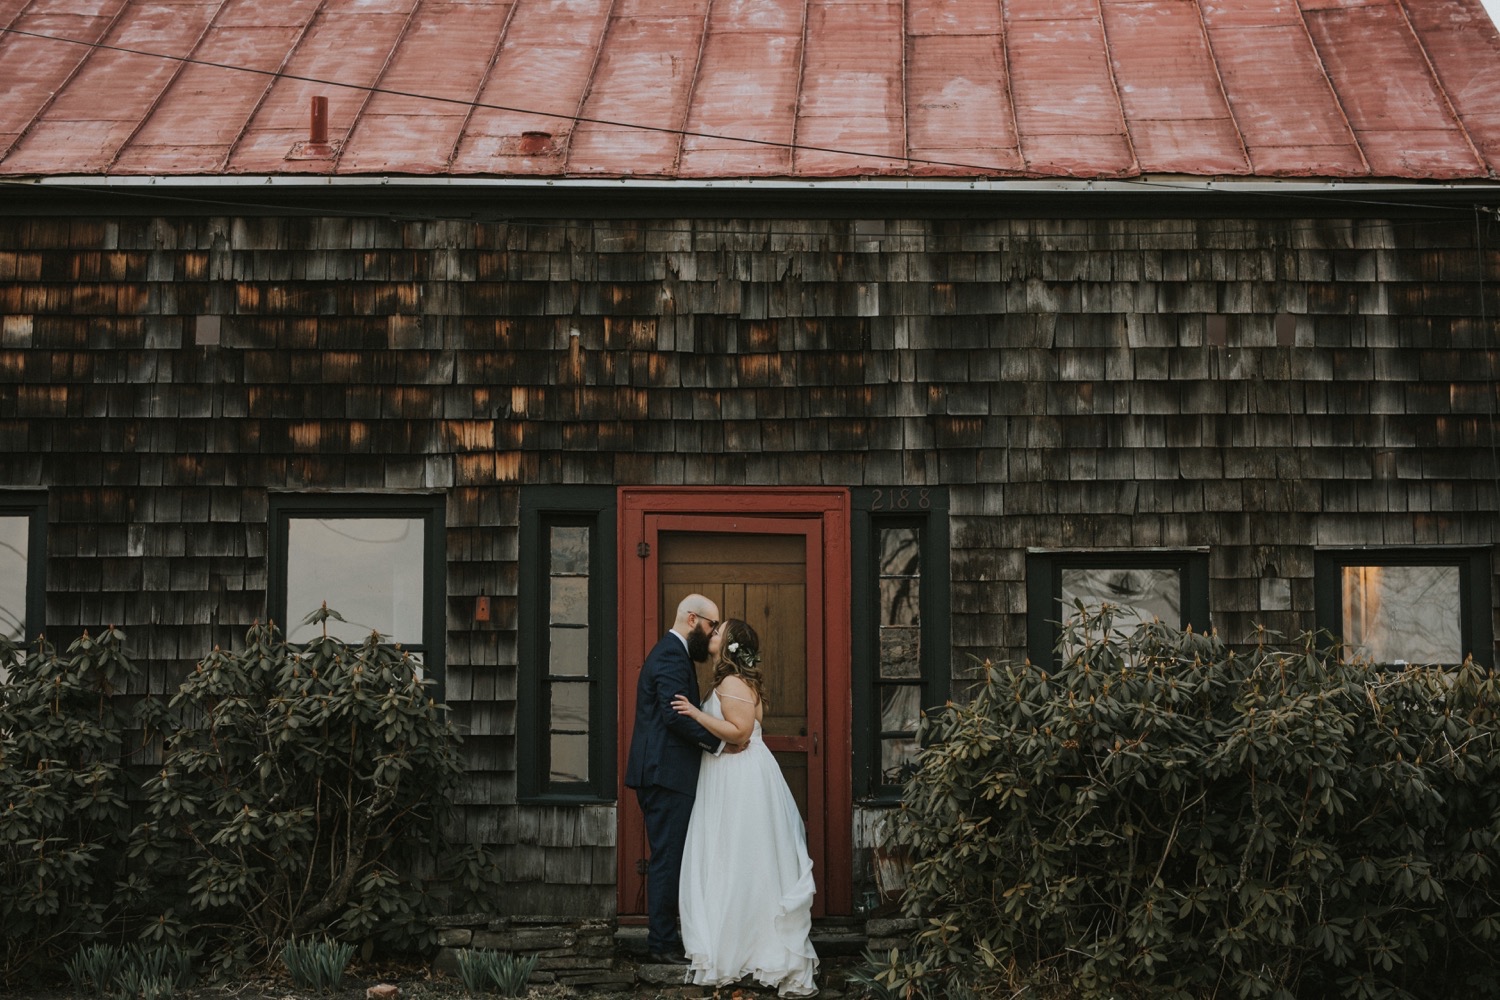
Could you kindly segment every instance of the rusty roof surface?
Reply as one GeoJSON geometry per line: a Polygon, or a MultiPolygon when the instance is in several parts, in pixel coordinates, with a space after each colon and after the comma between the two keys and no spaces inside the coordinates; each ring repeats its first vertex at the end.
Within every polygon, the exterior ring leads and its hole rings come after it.
{"type": "Polygon", "coordinates": [[[799,179],[869,176],[1044,178],[1218,177],[1438,180],[1494,179],[1500,171],[1500,34],[1475,0],[169,0],[0,0],[0,176],[144,175],[177,177],[304,174],[530,178],[799,179]],[[315,97],[327,98],[327,143],[311,143],[310,110],[315,97]]]}

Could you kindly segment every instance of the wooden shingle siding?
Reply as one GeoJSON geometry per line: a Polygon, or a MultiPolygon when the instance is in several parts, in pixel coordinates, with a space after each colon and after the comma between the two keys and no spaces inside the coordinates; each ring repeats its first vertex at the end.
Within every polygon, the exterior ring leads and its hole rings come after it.
{"type": "Polygon", "coordinates": [[[545,218],[493,223],[270,214],[29,216],[15,206],[0,218],[0,487],[47,490],[47,627],[55,638],[120,623],[158,690],[265,613],[268,491],[440,491],[446,496],[447,700],[467,733],[463,820],[470,836],[500,847],[513,890],[495,906],[506,913],[612,913],[615,873],[613,806],[516,805],[520,489],[531,484],[945,486],[950,496],[953,674],[970,678],[976,657],[1025,656],[1027,549],[1207,548],[1214,624],[1240,642],[1259,624],[1290,634],[1312,626],[1315,547],[1497,544],[1496,380],[1500,378],[1500,233],[1488,225],[1481,253],[1472,217],[1063,219],[545,218]],[[1261,607],[1263,578],[1289,581],[1289,605],[1261,607]],[[220,317],[219,343],[197,343],[198,316],[220,317]],[[477,595],[491,598],[489,622],[472,620],[477,595]]]}

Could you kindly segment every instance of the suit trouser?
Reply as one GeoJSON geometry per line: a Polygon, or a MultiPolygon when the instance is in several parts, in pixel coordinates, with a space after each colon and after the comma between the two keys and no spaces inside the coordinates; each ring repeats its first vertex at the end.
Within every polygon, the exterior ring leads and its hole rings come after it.
{"type": "Polygon", "coordinates": [[[636,789],[637,797],[643,813],[650,854],[647,873],[648,930],[647,951],[660,953],[680,949],[683,942],[678,924],[679,914],[678,896],[683,852],[694,796],[655,785],[636,789]]]}

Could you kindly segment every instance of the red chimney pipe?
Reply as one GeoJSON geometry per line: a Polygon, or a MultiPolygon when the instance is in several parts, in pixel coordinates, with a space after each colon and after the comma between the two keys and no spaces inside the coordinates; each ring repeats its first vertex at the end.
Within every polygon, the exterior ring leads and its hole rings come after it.
{"type": "Polygon", "coordinates": [[[324,96],[314,96],[311,100],[310,143],[320,145],[326,144],[328,140],[328,99],[324,96]]]}

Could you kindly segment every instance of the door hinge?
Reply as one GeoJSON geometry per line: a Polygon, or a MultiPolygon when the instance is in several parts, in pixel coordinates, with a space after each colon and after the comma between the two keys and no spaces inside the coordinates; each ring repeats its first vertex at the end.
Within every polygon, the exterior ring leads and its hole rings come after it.
{"type": "Polygon", "coordinates": [[[638,556],[643,559],[649,558],[651,551],[649,543],[642,541],[638,543],[637,551],[638,556]]]}

